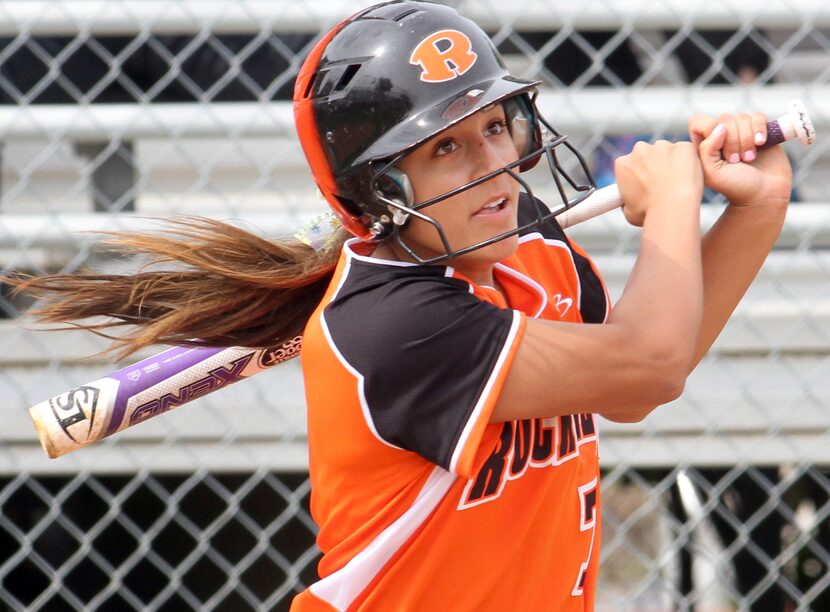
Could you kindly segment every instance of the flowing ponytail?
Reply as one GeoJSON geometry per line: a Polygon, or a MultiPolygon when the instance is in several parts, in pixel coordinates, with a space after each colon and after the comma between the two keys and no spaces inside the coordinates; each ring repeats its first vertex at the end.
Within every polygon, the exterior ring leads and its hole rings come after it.
{"type": "Polygon", "coordinates": [[[259,347],[277,344],[301,334],[308,319],[322,298],[332,276],[342,244],[350,236],[340,228],[325,249],[318,252],[298,240],[271,241],[224,222],[200,217],[186,217],[170,221],[163,233],[113,233],[107,243],[120,253],[149,255],[150,261],[137,274],[61,274],[3,279],[22,292],[44,301],[43,305],[31,312],[38,321],[45,323],[67,323],[67,327],[84,329],[115,341],[109,350],[125,357],[144,347],[155,344],[259,347]],[[132,327],[129,332],[116,336],[110,334],[111,329],[132,327]],[[104,321],[82,322],[95,317],[108,317],[104,321]]]}

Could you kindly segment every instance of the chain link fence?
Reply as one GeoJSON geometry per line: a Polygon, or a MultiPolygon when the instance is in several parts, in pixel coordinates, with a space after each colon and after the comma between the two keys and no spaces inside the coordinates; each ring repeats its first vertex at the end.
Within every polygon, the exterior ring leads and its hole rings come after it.
{"type": "MultiPolygon", "coordinates": [[[[830,610],[830,265],[829,146],[822,137],[830,121],[830,8],[818,0],[688,2],[517,0],[508,4],[471,0],[453,4],[486,27],[518,76],[541,78],[540,110],[588,155],[600,183],[612,180],[612,160],[639,139],[682,138],[688,114],[759,110],[779,116],[790,99],[800,98],[811,112],[820,137],[814,146],[787,145],[796,176],[790,214],[781,241],[720,340],[691,378],[683,397],[636,425],[602,424],[605,519],[599,609],[830,610]]],[[[130,264],[104,251],[94,230],[146,228],[149,217],[191,213],[234,220],[269,235],[288,235],[322,209],[293,132],[290,93],[300,63],[317,36],[363,4],[317,0],[0,1],[0,264],[3,273],[72,271],[91,266],[114,271],[130,264]]],[[[26,408],[125,365],[92,356],[106,345],[84,334],[32,332],[25,302],[0,295],[0,398],[0,601],[11,610],[282,610],[316,575],[315,527],[309,513],[303,394],[298,365],[292,362],[72,455],[49,461],[40,448],[26,408]]],[[[571,231],[594,256],[616,297],[636,253],[637,233],[614,212],[571,231]]],[[[724,203],[711,193],[703,221],[711,224],[724,203]]]]}

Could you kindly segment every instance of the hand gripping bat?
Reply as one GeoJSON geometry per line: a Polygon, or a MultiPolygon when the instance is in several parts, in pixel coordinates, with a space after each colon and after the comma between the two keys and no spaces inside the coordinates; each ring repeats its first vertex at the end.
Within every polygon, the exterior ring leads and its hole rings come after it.
{"type": "MultiPolygon", "coordinates": [[[[245,348],[174,347],[96,380],[35,405],[30,410],[41,444],[50,458],[56,458],[176,408],[186,403],[291,359],[299,354],[303,339],[298,336],[278,346],[257,349],[245,348]]],[[[770,147],[795,138],[806,144],[812,144],[815,138],[813,126],[802,104],[794,101],[790,103],[787,114],[768,124],[768,140],[759,149],[770,147]]],[[[617,185],[611,185],[595,192],[577,206],[558,215],[557,219],[562,227],[570,227],[621,206],[622,202],[617,185]]]]}

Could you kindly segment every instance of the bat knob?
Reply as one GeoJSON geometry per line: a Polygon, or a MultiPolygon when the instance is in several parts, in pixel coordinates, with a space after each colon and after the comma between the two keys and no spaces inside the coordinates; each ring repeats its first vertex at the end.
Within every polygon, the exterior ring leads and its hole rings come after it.
{"type": "Polygon", "coordinates": [[[811,120],[802,102],[798,100],[793,100],[788,105],[788,116],[796,135],[801,142],[806,145],[811,145],[815,140],[815,131],[811,120]]]}

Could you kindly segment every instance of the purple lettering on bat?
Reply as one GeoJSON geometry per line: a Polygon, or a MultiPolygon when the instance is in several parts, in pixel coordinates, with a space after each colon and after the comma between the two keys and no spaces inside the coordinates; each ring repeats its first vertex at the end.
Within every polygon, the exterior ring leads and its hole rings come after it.
{"type": "Polygon", "coordinates": [[[177,393],[169,393],[141,405],[130,415],[129,424],[131,426],[168,411],[185,403],[242,379],[241,373],[254,356],[253,352],[230,363],[229,367],[223,366],[210,371],[207,375],[180,388],[177,393]]]}
{"type": "Polygon", "coordinates": [[[120,428],[124,417],[129,399],[137,395],[143,391],[196,365],[212,357],[225,349],[220,347],[174,347],[113,373],[109,377],[118,381],[119,385],[115,400],[113,404],[112,413],[104,436],[109,436],[120,428]],[[151,367],[149,371],[136,380],[130,380],[129,373],[139,368],[151,367]]]}

